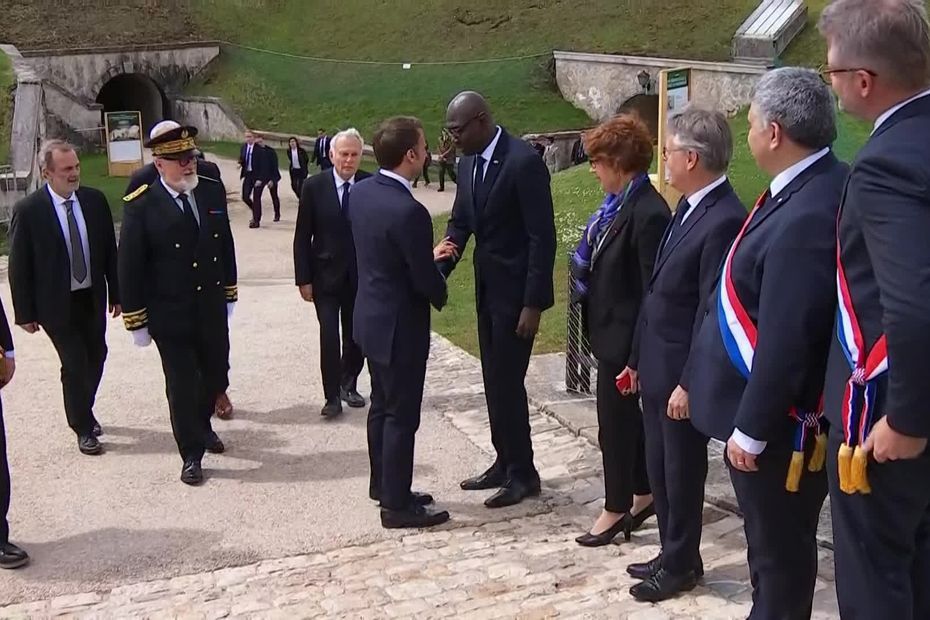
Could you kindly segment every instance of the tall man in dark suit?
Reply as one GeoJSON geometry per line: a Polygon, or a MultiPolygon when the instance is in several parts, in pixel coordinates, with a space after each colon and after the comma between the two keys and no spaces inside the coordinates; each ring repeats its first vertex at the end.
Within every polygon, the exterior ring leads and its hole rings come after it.
{"type": "Polygon", "coordinates": [[[692,588],[703,571],[699,548],[701,536],[704,490],[707,469],[707,438],[694,428],[689,420],[688,389],[692,361],[691,342],[700,327],[718,279],[720,260],[746,218],[746,212],[725,175],[734,149],[728,121],[721,113],[691,107],[670,120],[663,152],[671,184],[684,195],[660,245],[652,277],[647,286],[628,370],[633,390],[641,388],[646,446],[647,469],[658,519],[662,549],[660,555],[647,563],[630,565],[628,571],[645,582],[633,586],[630,593],[639,600],[657,602],[692,588]]]}
{"type": "MultiPolygon", "coordinates": [[[[29,556],[25,551],[9,541],[9,527],[7,516],[10,504],[11,484],[6,445],[5,428],[3,418],[2,403],[0,403],[0,569],[12,569],[20,567],[29,562],[29,556]]],[[[0,389],[9,384],[15,374],[15,357],[13,339],[2,302],[0,302],[0,358],[0,389]]]]}
{"type": "Polygon", "coordinates": [[[241,146],[238,161],[242,183],[242,189],[241,196],[242,202],[252,209],[253,207],[252,194],[257,182],[256,173],[258,169],[258,162],[256,155],[258,151],[255,141],[255,135],[252,131],[247,130],[244,135],[245,143],[241,146]]]}
{"type": "Polygon", "coordinates": [[[278,194],[278,185],[281,178],[278,156],[274,148],[265,145],[262,134],[255,134],[255,140],[257,168],[255,174],[255,182],[252,200],[253,219],[249,224],[250,228],[259,228],[262,216],[262,197],[263,192],[266,186],[271,196],[274,212],[274,222],[280,221],[280,202],[278,194]]]}
{"type": "Polygon", "coordinates": [[[314,153],[312,157],[312,162],[318,164],[322,172],[334,166],[330,156],[331,148],[331,140],[324,128],[319,128],[317,138],[314,145],[314,153]]]}
{"type": "Polygon", "coordinates": [[[835,308],[835,219],[848,167],[836,159],[829,148],[836,136],[835,106],[831,93],[813,70],[782,67],[767,74],[758,82],[749,113],[749,147],[759,167],[773,178],[728,251],[708,312],[692,345],[688,397],[691,420],[700,432],[727,442],[726,462],[744,520],[753,593],[752,618],[809,619],[817,570],[816,528],[827,487],[819,422],[821,394],[835,308]]]}
{"type": "Polygon", "coordinates": [[[922,0],[839,1],[824,8],[819,27],[826,39],[828,65],[824,70],[845,111],[874,123],[872,135],[852,165],[841,208],[838,229],[839,313],[827,370],[826,411],[831,423],[828,456],[839,610],[844,619],[901,618],[930,618],[930,411],[926,386],[930,371],[930,200],[927,165],[930,160],[930,29],[922,0]]]}
{"type": "Polygon", "coordinates": [[[15,205],[10,228],[10,280],[16,323],[30,334],[44,328],[59,355],[65,410],[69,425],[77,436],[79,451],[93,456],[103,451],[97,437],[102,431],[93,411],[96,394],[103,372],[107,351],[105,336],[107,310],[116,318],[121,312],[117,271],[115,232],[109,205],[104,195],[96,189],[80,187],[80,163],[74,148],[66,142],[54,139],[43,145],[40,154],[42,172],[47,184],[15,205]]]}
{"type": "Polygon", "coordinates": [[[327,418],[341,413],[343,400],[351,407],[365,407],[365,399],[357,392],[357,378],[364,364],[364,358],[353,338],[353,315],[358,282],[355,249],[348,215],[348,201],[354,184],[370,176],[368,172],[358,171],[363,149],[362,136],[353,128],[337,133],[331,144],[333,168],[315,175],[304,183],[299,206],[294,241],[295,274],[301,297],[306,301],[314,303],[320,328],[320,353],[325,402],[321,414],[327,418]],[[340,353],[340,323],[342,328],[340,353]]]}
{"type": "Polygon", "coordinates": [[[371,472],[370,496],[381,503],[381,521],[384,528],[427,527],[445,522],[450,517],[447,511],[434,512],[425,506],[433,501],[428,494],[411,493],[415,434],[418,429],[430,339],[430,305],[441,310],[447,299],[446,284],[433,260],[438,251],[432,252],[432,225],[428,212],[412,195],[411,182],[421,171],[426,155],[426,141],[420,120],[408,117],[397,117],[385,121],[375,133],[373,147],[381,171],[352,188],[349,217],[355,237],[358,265],[358,294],[354,320],[354,336],[368,359],[372,378],[372,398],[368,422],[368,437],[371,472]]]}
{"type": "Polygon", "coordinates": [[[172,428],[183,462],[181,480],[189,485],[203,482],[201,460],[205,449],[217,453],[226,450],[210,423],[216,395],[225,388],[229,344],[227,319],[237,298],[235,249],[227,215],[225,190],[219,182],[196,174],[194,137],[197,129],[183,126],[148,140],[161,178],[151,186],[145,185],[126,197],[118,255],[119,274],[125,305],[124,323],[138,346],[148,346],[154,338],[163,362],[172,428]]]}
{"type": "Polygon", "coordinates": [[[464,490],[501,489],[484,502],[489,508],[515,504],[540,491],[540,479],[533,462],[527,398],[524,383],[529,360],[542,312],[553,305],[553,269],[556,244],[549,174],[544,163],[528,145],[495,124],[487,102],[476,92],[462,92],[453,99],[447,109],[446,128],[464,154],[459,163],[457,193],[446,235],[457,249],[457,256],[443,263],[444,274],[451,273],[472,234],[476,239],[474,257],[479,343],[493,445],[498,456],[488,471],[460,483],[464,490]]]}

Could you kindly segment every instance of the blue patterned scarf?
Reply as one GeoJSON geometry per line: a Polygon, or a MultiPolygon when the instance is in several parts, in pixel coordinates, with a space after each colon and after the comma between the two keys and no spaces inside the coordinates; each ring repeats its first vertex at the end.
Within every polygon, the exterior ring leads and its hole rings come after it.
{"type": "Polygon", "coordinates": [[[595,249],[614,221],[617,214],[629,197],[643,185],[650,182],[647,173],[642,173],[629,182],[623,192],[619,194],[606,194],[603,203],[590,217],[582,237],[573,255],[570,269],[574,283],[571,296],[571,303],[577,303],[586,297],[588,293],[588,280],[595,249]]]}

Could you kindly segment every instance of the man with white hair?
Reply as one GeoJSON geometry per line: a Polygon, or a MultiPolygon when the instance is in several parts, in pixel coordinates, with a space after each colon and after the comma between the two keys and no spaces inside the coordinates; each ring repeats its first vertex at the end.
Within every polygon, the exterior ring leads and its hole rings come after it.
{"type": "Polygon", "coordinates": [[[783,67],[765,74],[756,86],[749,112],[748,146],[759,168],[772,178],[725,255],[711,307],[692,344],[688,408],[695,429],[727,443],[725,460],[744,521],[753,594],[751,618],[790,620],[810,619],[817,572],[817,523],[828,485],[823,467],[825,443],[821,425],[823,380],[835,311],[834,278],[836,216],[848,169],[830,150],[836,136],[835,99],[814,70],[783,67]]]}
{"type": "Polygon", "coordinates": [[[363,138],[353,127],[336,134],[331,141],[330,156],[334,168],[324,170],[304,182],[300,199],[294,241],[295,280],[304,301],[314,303],[320,327],[321,368],[325,401],[321,414],[327,418],[342,413],[342,400],[352,407],[365,407],[365,400],[356,389],[357,379],[364,363],[364,358],[353,338],[353,315],[357,284],[357,272],[355,248],[348,217],[349,197],[354,184],[371,175],[359,169],[363,148],[363,138]],[[342,327],[340,353],[340,322],[342,327]]]}
{"type": "Polygon", "coordinates": [[[218,181],[196,175],[195,128],[182,126],[151,138],[145,146],[151,147],[160,179],[126,196],[118,254],[119,277],[125,309],[124,322],[137,346],[148,346],[154,339],[162,360],[173,432],[183,461],[181,480],[187,484],[199,484],[203,479],[201,461],[204,451],[222,453],[226,447],[213,431],[210,422],[217,393],[225,390],[229,344],[227,319],[237,298],[235,249],[228,219],[225,188],[218,181]]]}
{"type": "Polygon", "coordinates": [[[103,433],[93,410],[107,355],[105,335],[107,310],[116,318],[120,313],[120,299],[117,275],[115,232],[110,207],[104,193],[80,184],[80,162],[74,146],[60,140],[50,140],[43,145],[38,156],[45,185],[15,205],[11,222],[9,274],[16,324],[31,335],[45,329],[59,356],[65,411],[69,425],[76,435],[80,452],[86,455],[100,455],[102,447],[97,437],[103,433]]]}
{"type": "Polygon", "coordinates": [[[836,0],[823,10],[818,26],[827,43],[827,64],[821,73],[831,84],[844,110],[875,125],[870,138],[853,163],[839,215],[836,283],[839,308],[836,332],[828,366],[825,402],[831,428],[828,456],[839,610],[844,619],[901,618],[930,618],[930,415],[926,386],[930,370],[930,172],[930,26],[923,0],[836,0]]]}

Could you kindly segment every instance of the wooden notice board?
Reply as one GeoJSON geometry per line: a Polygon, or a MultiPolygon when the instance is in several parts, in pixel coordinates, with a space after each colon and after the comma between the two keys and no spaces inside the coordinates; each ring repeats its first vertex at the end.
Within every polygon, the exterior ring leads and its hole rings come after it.
{"type": "Polygon", "coordinates": [[[691,83],[691,69],[686,67],[662,70],[659,74],[659,105],[658,128],[658,171],[657,175],[658,189],[665,199],[670,207],[674,210],[681,196],[679,192],[667,182],[665,163],[662,154],[666,139],[668,119],[683,110],[690,103],[692,94],[691,83]]]}
{"type": "Polygon", "coordinates": [[[121,176],[128,177],[136,170],[143,166],[143,150],[141,113],[137,111],[115,111],[105,113],[106,142],[108,161],[108,176],[121,176]]]}

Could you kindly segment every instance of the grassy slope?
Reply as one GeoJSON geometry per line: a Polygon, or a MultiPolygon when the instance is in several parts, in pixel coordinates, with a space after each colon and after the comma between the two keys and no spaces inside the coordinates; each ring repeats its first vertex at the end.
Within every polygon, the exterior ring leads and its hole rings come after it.
{"type": "MultiPolygon", "coordinates": [[[[539,336],[536,341],[534,353],[546,353],[564,350],[566,333],[565,310],[567,299],[567,255],[574,247],[580,235],[580,230],[593,210],[599,205],[602,194],[596,180],[584,164],[553,175],[552,187],[559,246],[555,265],[554,282],[556,297],[555,307],[544,314],[539,336]]],[[[471,258],[473,242],[466,252],[466,260],[449,281],[449,304],[442,312],[434,313],[433,328],[473,354],[478,352],[474,300],[474,282],[471,258]]],[[[731,121],[735,143],[734,159],[729,170],[729,177],[745,206],[750,207],[770,180],[765,174],[758,171],[750,155],[746,141],[747,127],[745,115],[741,114],[731,121]]],[[[840,120],[839,136],[834,148],[839,156],[848,162],[868,136],[869,126],[843,115],[840,120]]],[[[448,218],[439,217],[434,220],[435,238],[441,238],[448,218]]]]}
{"type": "Polygon", "coordinates": [[[13,73],[12,65],[6,54],[0,53],[0,165],[7,163],[9,158],[10,136],[12,121],[12,91],[15,86],[15,77],[13,73]]]}

